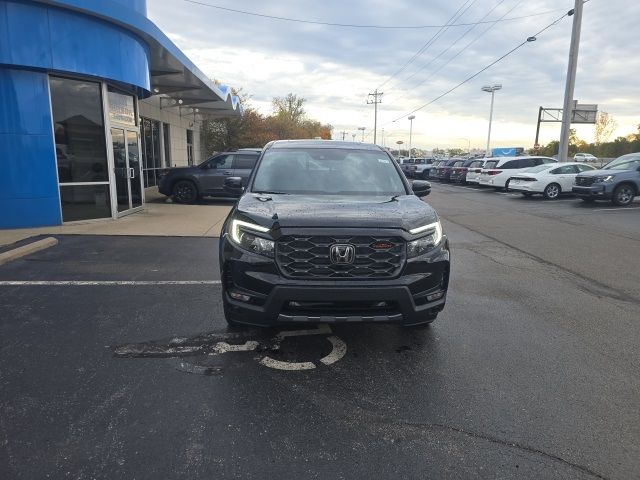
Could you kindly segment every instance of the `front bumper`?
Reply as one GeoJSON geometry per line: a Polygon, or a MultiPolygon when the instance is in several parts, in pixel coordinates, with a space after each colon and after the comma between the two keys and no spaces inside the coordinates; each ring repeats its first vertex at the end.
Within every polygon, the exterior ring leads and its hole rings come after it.
{"type": "Polygon", "coordinates": [[[422,323],[444,308],[448,286],[450,266],[450,256],[448,241],[445,236],[439,247],[424,255],[407,261],[398,278],[367,280],[352,279],[341,280],[292,279],[284,277],[280,272],[274,260],[251,253],[239,248],[224,235],[220,240],[220,261],[224,300],[233,310],[234,320],[240,323],[259,326],[272,326],[284,323],[313,323],[388,322],[409,325],[422,323]],[[246,295],[250,300],[244,301],[231,298],[230,293],[246,295]],[[440,298],[433,298],[434,294],[440,298]]]}
{"type": "Polygon", "coordinates": [[[572,193],[581,198],[608,199],[612,198],[612,191],[608,191],[606,185],[594,185],[590,186],[572,186],[572,193]]]}

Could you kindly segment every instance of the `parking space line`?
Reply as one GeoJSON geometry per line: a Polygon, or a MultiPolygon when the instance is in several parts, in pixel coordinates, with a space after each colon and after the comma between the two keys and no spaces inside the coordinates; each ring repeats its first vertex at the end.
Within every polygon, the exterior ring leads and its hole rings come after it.
{"type": "Polygon", "coordinates": [[[640,209],[640,207],[626,207],[628,208],[623,207],[619,207],[617,208],[604,208],[594,209],[589,212],[608,211],[621,212],[640,209]]]}
{"type": "Polygon", "coordinates": [[[0,280],[0,286],[126,286],[149,285],[217,285],[221,284],[221,280],[182,280],[150,281],[139,280],[137,281],[117,280],[111,281],[92,281],[70,280],[51,280],[47,281],[37,280],[0,280]]]}

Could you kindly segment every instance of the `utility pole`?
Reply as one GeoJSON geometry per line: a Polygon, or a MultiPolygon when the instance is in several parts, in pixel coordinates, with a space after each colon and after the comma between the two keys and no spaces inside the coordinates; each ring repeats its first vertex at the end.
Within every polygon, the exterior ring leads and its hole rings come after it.
{"type": "Polygon", "coordinates": [[[366,127],[358,127],[358,131],[359,129],[362,133],[361,142],[364,142],[364,133],[366,129],[366,127]]]}
{"type": "Polygon", "coordinates": [[[413,158],[412,157],[411,150],[412,152],[412,123],[415,118],[415,115],[412,115],[408,117],[408,118],[410,122],[410,126],[409,145],[409,159],[413,158]]]}
{"type": "Polygon", "coordinates": [[[575,0],[575,5],[573,11],[573,23],[569,56],[569,61],[567,73],[562,119],[562,125],[558,155],[558,162],[567,162],[571,121],[573,116],[574,102],[573,98],[575,85],[577,64],[581,30],[583,6],[583,0],[575,0]]]}
{"type": "Polygon", "coordinates": [[[343,131],[339,133],[343,134],[342,135],[342,141],[346,140],[345,139],[345,137],[347,133],[346,131],[343,131]]]}
{"type": "Polygon", "coordinates": [[[381,98],[384,93],[380,92],[376,89],[373,93],[369,93],[368,97],[373,97],[373,100],[367,97],[367,104],[374,104],[374,144],[378,143],[377,142],[377,104],[381,103],[381,98]]]}

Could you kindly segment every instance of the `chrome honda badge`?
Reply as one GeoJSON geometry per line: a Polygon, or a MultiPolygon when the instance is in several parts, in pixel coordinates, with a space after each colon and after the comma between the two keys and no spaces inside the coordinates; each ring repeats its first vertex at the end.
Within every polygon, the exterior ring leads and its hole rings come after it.
{"type": "Polygon", "coordinates": [[[330,259],[331,263],[336,264],[342,264],[344,265],[353,263],[355,259],[356,254],[355,246],[350,244],[335,244],[330,246],[330,259]]]}

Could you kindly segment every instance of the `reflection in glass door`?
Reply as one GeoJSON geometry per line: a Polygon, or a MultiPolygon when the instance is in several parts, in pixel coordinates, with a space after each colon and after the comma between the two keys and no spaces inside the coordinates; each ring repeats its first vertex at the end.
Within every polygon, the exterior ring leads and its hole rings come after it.
{"type": "Polygon", "coordinates": [[[141,170],[139,156],[139,144],[137,131],[118,128],[111,128],[111,136],[113,148],[117,202],[118,213],[123,212],[142,206],[141,170]]]}
{"type": "Polygon", "coordinates": [[[130,175],[131,208],[135,208],[142,205],[141,165],[140,161],[138,135],[137,131],[133,130],[126,130],[127,141],[128,165],[130,175]]]}

